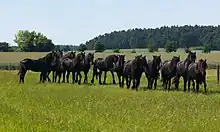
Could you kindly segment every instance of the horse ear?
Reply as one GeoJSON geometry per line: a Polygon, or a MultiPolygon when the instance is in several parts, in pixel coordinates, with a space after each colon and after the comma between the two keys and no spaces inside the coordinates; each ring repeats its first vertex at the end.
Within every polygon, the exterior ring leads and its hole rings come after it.
{"type": "Polygon", "coordinates": [[[153,58],[156,58],[155,54],[154,56],[153,54],[153,58]]]}
{"type": "Polygon", "coordinates": [[[205,59],[204,61],[206,62],[208,60],[205,59]]]}

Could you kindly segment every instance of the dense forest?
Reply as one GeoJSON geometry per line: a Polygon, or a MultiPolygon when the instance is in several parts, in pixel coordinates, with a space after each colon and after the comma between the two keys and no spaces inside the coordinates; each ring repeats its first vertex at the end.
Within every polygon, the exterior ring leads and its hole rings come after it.
{"type": "Polygon", "coordinates": [[[145,48],[147,47],[150,40],[152,40],[153,46],[159,48],[164,48],[167,41],[172,41],[180,48],[198,47],[204,46],[211,47],[212,50],[219,50],[220,48],[220,25],[218,26],[202,26],[196,25],[194,26],[187,25],[183,26],[170,26],[172,27],[164,26],[159,28],[151,29],[153,28],[143,29],[134,28],[136,29],[130,29],[126,31],[124,30],[120,31],[116,31],[95,37],[95,38],[90,40],[85,43],[88,50],[89,49],[94,49],[96,43],[98,42],[104,44],[105,49],[120,49],[141,48],[145,48]]]}

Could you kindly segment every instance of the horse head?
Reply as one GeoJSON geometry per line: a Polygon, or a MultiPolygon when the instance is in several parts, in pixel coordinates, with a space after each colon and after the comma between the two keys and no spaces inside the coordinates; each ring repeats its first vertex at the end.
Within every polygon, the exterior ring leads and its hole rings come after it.
{"type": "Polygon", "coordinates": [[[197,72],[199,72],[204,76],[206,72],[206,70],[208,67],[206,60],[207,62],[206,58],[205,60],[201,59],[200,59],[197,64],[197,72]]]}
{"type": "Polygon", "coordinates": [[[93,64],[94,62],[94,53],[88,53],[86,58],[87,58],[90,63],[93,64]]]}
{"type": "Polygon", "coordinates": [[[117,63],[119,59],[117,55],[113,55],[113,56],[112,60],[115,65],[117,63]]]}
{"type": "Polygon", "coordinates": [[[178,62],[180,61],[180,56],[176,57],[178,56],[173,56],[172,60],[171,61],[171,65],[174,67],[176,67],[178,62]]]}
{"type": "Polygon", "coordinates": [[[197,52],[194,52],[190,51],[187,56],[187,59],[192,62],[195,62],[196,58],[197,58],[196,53],[197,52]]]}
{"type": "Polygon", "coordinates": [[[157,70],[159,70],[161,66],[161,55],[157,56],[154,55],[153,58],[154,65],[156,66],[157,70]]]}
{"type": "Polygon", "coordinates": [[[118,55],[118,61],[119,67],[123,67],[125,62],[125,55],[118,55]]]}

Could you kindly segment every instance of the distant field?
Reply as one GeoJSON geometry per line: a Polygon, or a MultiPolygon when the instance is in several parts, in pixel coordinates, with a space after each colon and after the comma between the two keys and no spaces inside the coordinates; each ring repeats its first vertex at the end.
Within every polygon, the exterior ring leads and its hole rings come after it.
{"type": "MultiPolygon", "coordinates": [[[[42,57],[47,53],[39,52],[0,52],[0,64],[14,63],[18,63],[20,60],[29,57],[27,58],[32,58],[36,59],[40,57],[42,57]]],[[[121,50],[121,53],[119,54],[124,54],[126,55],[126,59],[131,59],[137,54],[141,54],[146,55],[148,59],[152,59],[152,55],[161,55],[163,60],[164,60],[172,58],[173,55],[177,55],[176,56],[180,55],[181,59],[185,59],[186,55],[182,49],[178,50],[178,52],[174,53],[167,53],[162,49],[159,50],[159,52],[151,53],[149,53],[147,49],[136,49],[137,53],[131,53],[131,49],[124,49],[126,50],[121,50]]],[[[208,60],[208,63],[213,64],[220,64],[220,52],[216,51],[209,54],[205,54],[200,51],[197,51],[197,57],[198,59],[203,58],[208,60]]],[[[112,50],[106,50],[105,52],[101,53],[96,53],[95,55],[96,59],[98,57],[104,57],[110,54],[113,54],[112,50]]],[[[88,52],[94,52],[92,51],[85,51],[88,52]]]]}
{"type": "MultiPolygon", "coordinates": [[[[182,132],[191,131],[218,131],[220,128],[220,85],[216,85],[215,74],[215,70],[209,70],[207,79],[208,83],[208,94],[206,95],[202,94],[203,86],[200,90],[201,93],[197,94],[190,92],[183,92],[182,85],[179,92],[175,91],[167,92],[160,87],[161,83],[159,82],[158,90],[149,90],[144,92],[142,89],[148,85],[145,77],[142,77],[140,91],[138,92],[126,89],[118,88],[118,85],[109,85],[101,86],[97,84],[93,85],[61,84],[54,83],[38,84],[39,74],[30,72],[28,72],[24,84],[18,85],[17,71],[0,71],[0,78],[0,131],[28,131],[26,132],[34,131],[60,132],[61,131],[76,131],[113,132],[151,132],[159,131],[163,132],[168,131],[182,132]]],[[[112,80],[108,73],[107,84],[112,80]]],[[[89,80],[91,80],[91,71],[90,73],[89,80]]]]}

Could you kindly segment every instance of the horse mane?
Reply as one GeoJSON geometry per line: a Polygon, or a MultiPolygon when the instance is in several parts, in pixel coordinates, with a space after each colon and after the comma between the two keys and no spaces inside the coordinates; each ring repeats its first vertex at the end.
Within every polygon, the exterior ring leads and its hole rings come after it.
{"type": "Polygon", "coordinates": [[[56,53],[53,51],[40,58],[37,60],[46,60],[52,57],[52,54],[56,53]]]}

